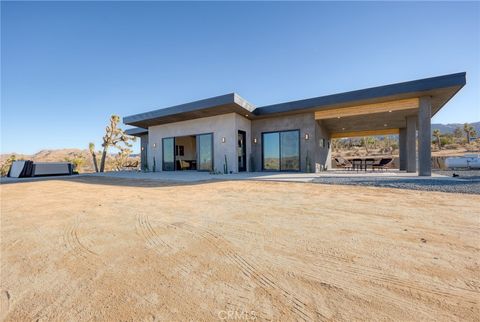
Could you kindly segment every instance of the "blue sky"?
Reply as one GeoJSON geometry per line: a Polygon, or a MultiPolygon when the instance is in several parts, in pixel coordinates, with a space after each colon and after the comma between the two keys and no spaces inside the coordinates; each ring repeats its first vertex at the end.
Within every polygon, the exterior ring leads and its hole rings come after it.
{"type": "Polygon", "coordinates": [[[86,148],[91,140],[99,145],[108,117],[113,113],[123,116],[231,92],[236,92],[257,106],[463,71],[467,71],[467,85],[432,121],[442,123],[480,121],[480,3],[427,2],[303,3],[267,2],[228,3],[94,2],[1,2],[1,111],[2,153],[15,152],[31,153],[46,148],[86,148]]]}

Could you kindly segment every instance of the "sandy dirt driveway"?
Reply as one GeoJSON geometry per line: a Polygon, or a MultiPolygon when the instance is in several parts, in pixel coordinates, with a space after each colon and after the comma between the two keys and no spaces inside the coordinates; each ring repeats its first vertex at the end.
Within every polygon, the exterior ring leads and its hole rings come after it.
{"type": "Polygon", "coordinates": [[[289,321],[416,320],[479,321],[480,277],[480,196],[360,187],[297,183],[234,181],[175,184],[107,178],[78,178],[1,185],[1,269],[0,318],[9,321],[171,321],[258,320],[289,321]]]}

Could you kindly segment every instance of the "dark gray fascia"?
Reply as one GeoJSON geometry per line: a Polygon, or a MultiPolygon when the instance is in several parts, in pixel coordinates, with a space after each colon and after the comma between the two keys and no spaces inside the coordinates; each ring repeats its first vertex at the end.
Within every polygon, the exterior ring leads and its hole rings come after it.
{"type": "Polygon", "coordinates": [[[437,110],[443,106],[458,90],[466,84],[466,72],[452,74],[434,77],[399,83],[342,93],[312,98],[276,104],[260,107],[254,110],[254,114],[260,116],[266,115],[306,111],[310,109],[315,109],[346,104],[350,105],[380,98],[400,96],[411,93],[417,94],[421,92],[427,92],[443,88],[459,87],[457,90],[453,91],[451,95],[438,106],[437,110]]]}
{"type": "Polygon", "coordinates": [[[135,125],[135,124],[164,117],[186,113],[207,110],[212,111],[217,107],[234,105],[246,114],[252,113],[255,107],[237,94],[235,93],[231,93],[229,94],[223,95],[174,106],[155,110],[153,111],[127,116],[123,118],[123,123],[135,125]]]}
{"type": "Polygon", "coordinates": [[[132,136],[140,136],[146,134],[148,134],[148,129],[140,128],[141,127],[136,127],[134,128],[127,129],[126,128],[125,133],[132,136]]]}

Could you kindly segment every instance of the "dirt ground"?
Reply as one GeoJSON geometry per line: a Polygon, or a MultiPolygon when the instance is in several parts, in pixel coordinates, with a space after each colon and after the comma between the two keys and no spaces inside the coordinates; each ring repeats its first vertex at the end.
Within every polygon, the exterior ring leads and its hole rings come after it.
{"type": "Polygon", "coordinates": [[[1,317],[7,321],[121,321],[304,320],[308,321],[407,320],[480,320],[480,276],[480,196],[379,188],[295,183],[239,181],[171,185],[137,180],[80,178],[1,185],[1,317]]]}

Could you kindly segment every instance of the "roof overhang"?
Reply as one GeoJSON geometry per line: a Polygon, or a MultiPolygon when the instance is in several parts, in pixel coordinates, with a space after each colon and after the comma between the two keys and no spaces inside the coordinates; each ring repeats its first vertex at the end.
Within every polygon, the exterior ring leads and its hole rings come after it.
{"type": "Polygon", "coordinates": [[[176,122],[230,113],[237,113],[246,117],[250,117],[255,107],[237,94],[233,93],[224,95],[197,101],[166,108],[156,110],[149,112],[128,116],[123,118],[123,123],[130,125],[145,128],[150,126],[176,122]]]}
{"type": "Polygon", "coordinates": [[[136,136],[139,137],[148,134],[148,129],[136,127],[134,128],[127,129],[126,128],[125,133],[132,136],[136,136]]]}
{"type": "Polygon", "coordinates": [[[432,117],[466,84],[466,72],[458,73],[381,86],[348,92],[283,103],[256,108],[237,94],[233,93],[134,115],[124,117],[123,122],[126,124],[146,129],[150,126],[176,122],[230,113],[236,113],[251,119],[263,118],[300,113],[314,113],[316,119],[321,121],[331,133],[338,135],[342,132],[349,133],[364,131],[388,131],[405,127],[405,118],[417,114],[419,98],[426,96],[431,97],[432,117]]]}
{"type": "Polygon", "coordinates": [[[317,111],[377,103],[429,96],[432,98],[432,116],[454,96],[466,83],[466,72],[458,73],[411,81],[387,85],[365,89],[342,93],[271,105],[257,108],[254,112],[257,117],[268,117],[273,115],[288,114],[317,111]]]}

